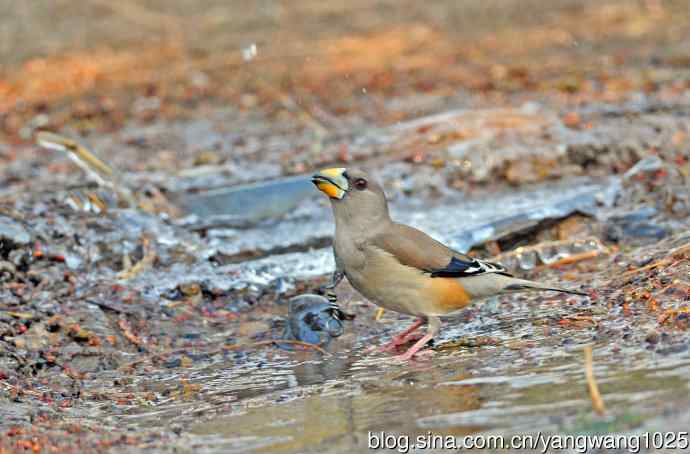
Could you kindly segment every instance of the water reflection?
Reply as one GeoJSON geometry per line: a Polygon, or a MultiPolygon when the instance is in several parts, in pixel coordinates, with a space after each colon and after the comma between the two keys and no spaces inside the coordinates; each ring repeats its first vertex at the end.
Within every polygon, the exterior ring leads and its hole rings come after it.
{"type": "MultiPolygon", "coordinates": [[[[261,448],[275,450],[302,450],[319,446],[329,448],[361,445],[365,440],[367,431],[383,431],[410,434],[423,434],[427,432],[416,424],[418,418],[436,413],[456,413],[480,408],[479,386],[453,386],[413,388],[409,386],[387,386],[374,386],[370,389],[363,389],[353,395],[313,396],[286,404],[250,409],[240,417],[221,418],[195,426],[191,432],[201,435],[220,435],[230,440],[240,437],[250,437],[267,441],[261,448]]],[[[463,434],[480,430],[481,426],[454,428],[444,431],[450,434],[463,434]]]]}
{"type": "Polygon", "coordinates": [[[294,389],[282,403],[253,407],[249,404],[231,416],[218,417],[196,424],[191,431],[198,446],[203,446],[206,452],[241,452],[270,450],[276,452],[336,452],[365,449],[369,431],[414,436],[431,434],[457,436],[485,432],[509,434],[531,432],[535,426],[546,431],[568,433],[632,430],[643,421],[632,407],[647,408],[649,404],[687,391],[686,375],[690,359],[656,358],[652,365],[639,354],[640,367],[633,371],[617,361],[617,355],[599,353],[594,370],[599,379],[602,392],[612,416],[603,419],[593,418],[582,367],[581,352],[576,349],[558,359],[545,359],[540,367],[522,368],[513,364],[505,375],[490,375],[479,368],[472,370],[465,356],[449,354],[436,356],[433,361],[406,366],[392,365],[366,358],[342,357],[329,361],[305,362],[293,366],[294,389]]]}

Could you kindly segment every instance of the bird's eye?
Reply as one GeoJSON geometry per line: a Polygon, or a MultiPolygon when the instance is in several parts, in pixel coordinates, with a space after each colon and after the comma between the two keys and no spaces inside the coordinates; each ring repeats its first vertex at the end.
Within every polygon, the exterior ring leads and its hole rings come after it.
{"type": "Polygon", "coordinates": [[[365,190],[367,187],[367,182],[366,180],[362,178],[359,178],[355,180],[354,185],[357,190],[365,190]]]}

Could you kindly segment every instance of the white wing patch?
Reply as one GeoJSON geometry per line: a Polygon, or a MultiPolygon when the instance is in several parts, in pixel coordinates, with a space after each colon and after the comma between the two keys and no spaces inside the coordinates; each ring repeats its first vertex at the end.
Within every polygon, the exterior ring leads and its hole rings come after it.
{"type": "Polygon", "coordinates": [[[499,264],[482,261],[477,259],[463,260],[456,257],[453,257],[448,265],[444,269],[428,270],[432,277],[460,277],[475,276],[490,273],[498,273],[508,275],[506,268],[499,264]]]}

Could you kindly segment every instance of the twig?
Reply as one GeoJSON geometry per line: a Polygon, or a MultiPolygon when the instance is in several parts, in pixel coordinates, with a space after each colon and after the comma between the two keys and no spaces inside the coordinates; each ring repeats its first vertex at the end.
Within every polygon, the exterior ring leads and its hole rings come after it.
{"type": "Polygon", "coordinates": [[[679,285],[683,285],[687,288],[690,288],[690,283],[687,282],[680,279],[674,279],[672,282],[662,287],[657,289],[659,293],[663,293],[669,289],[670,288],[675,287],[679,285]]]}
{"type": "Polygon", "coordinates": [[[4,386],[6,390],[11,391],[13,390],[18,393],[21,393],[29,395],[40,398],[42,395],[40,392],[32,390],[23,389],[19,388],[19,386],[8,383],[4,381],[0,380],[0,384],[4,386]]]}
{"type": "Polygon", "coordinates": [[[673,257],[678,254],[690,252],[690,244],[687,244],[676,248],[668,253],[666,257],[660,260],[655,261],[642,267],[627,271],[622,274],[621,277],[625,277],[633,274],[638,273],[654,268],[670,264],[671,262],[677,263],[673,257]]]}
{"type": "MultiPolygon", "coordinates": [[[[48,149],[62,151],[88,175],[98,183],[98,185],[112,189],[118,196],[132,207],[137,207],[137,202],[129,187],[125,184],[121,175],[109,165],[100,159],[88,149],[72,139],[47,131],[39,131],[36,136],[36,140],[37,144],[48,149]]],[[[96,205],[101,205],[103,201],[99,201],[96,205]]]]}
{"type": "Polygon", "coordinates": [[[142,235],[142,246],[144,251],[144,255],[141,260],[129,268],[124,270],[118,274],[117,279],[128,280],[134,277],[146,269],[150,268],[153,264],[157,257],[155,249],[151,244],[151,240],[148,235],[142,235]]]}
{"type": "Polygon", "coordinates": [[[589,251],[572,255],[556,261],[545,266],[548,267],[553,268],[582,261],[590,259],[595,258],[600,255],[600,251],[596,250],[589,251]]]}
{"type": "Polygon", "coordinates": [[[672,316],[674,318],[670,321],[675,321],[680,314],[686,313],[690,313],[690,309],[687,307],[681,307],[677,309],[673,308],[665,310],[657,319],[659,324],[663,324],[667,322],[672,316]]]}
{"type": "Polygon", "coordinates": [[[629,270],[621,274],[620,278],[621,277],[625,278],[633,274],[641,273],[641,272],[661,266],[665,265],[671,262],[670,257],[663,258],[665,259],[655,261],[649,264],[642,267],[629,270]]]}
{"type": "Polygon", "coordinates": [[[593,371],[593,359],[592,346],[587,344],[584,349],[584,359],[585,373],[593,408],[595,412],[601,416],[605,415],[605,406],[602,398],[599,392],[596,380],[595,379],[593,371]]]}
{"type": "Polygon", "coordinates": [[[117,324],[122,331],[124,337],[137,347],[144,348],[141,338],[137,336],[131,331],[131,327],[127,321],[123,319],[120,319],[117,324]]]}
{"type": "Polygon", "coordinates": [[[108,311],[113,312],[117,314],[121,314],[123,313],[130,314],[129,312],[125,312],[121,310],[106,303],[95,301],[96,300],[85,299],[84,302],[95,306],[105,311],[108,311]]]}
{"type": "Polygon", "coordinates": [[[563,246],[569,246],[581,241],[592,241],[596,243],[597,248],[587,251],[566,256],[552,263],[546,264],[542,264],[534,269],[537,270],[547,268],[552,268],[598,257],[601,254],[606,254],[609,252],[607,248],[601,244],[599,240],[594,237],[588,237],[583,239],[574,241],[568,240],[542,242],[531,246],[524,247],[497,255],[492,259],[500,263],[508,257],[512,257],[519,253],[523,254],[530,252],[538,253],[542,249],[548,247],[557,248],[563,246]]]}

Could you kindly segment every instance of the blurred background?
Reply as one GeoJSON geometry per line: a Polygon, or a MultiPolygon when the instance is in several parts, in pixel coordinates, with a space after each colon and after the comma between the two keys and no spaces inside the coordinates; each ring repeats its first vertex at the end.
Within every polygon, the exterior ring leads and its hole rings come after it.
{"type": "Polygon", "coordinates": [[[387,0],[339,2],[307,1],[143,1],[71,0],[18,2],[3,0],[0,4],[0,102],[3,135],[13,138],[38,109],[61,114],[51,116],[49,127],[89,115],[91,122],[75,125],[82,130],[113,128],[125,122],[138,95],[156,95],[161,105],[141,116],[182,116],[195,103],[228,103],[249,108],[291,104],[319,128],[343,128],[340,119],[355,111],[357,118],[384,124],[441,107],[439,102],[469,90],[473,96],[566,96],[573,100],[602,97],[614,100],[634,90],[648,90],[687,69],[690,62],[687,1],[637,0],[625,1],[553,0],[546,6],[538,0],[398,1],[387,0]],[[431,94],[439,99],[419,99],[413,112],[385,100],[411,94],[431,94]],[[72,98],[82,101],[68,113],[59,102],[72,98]]]}

